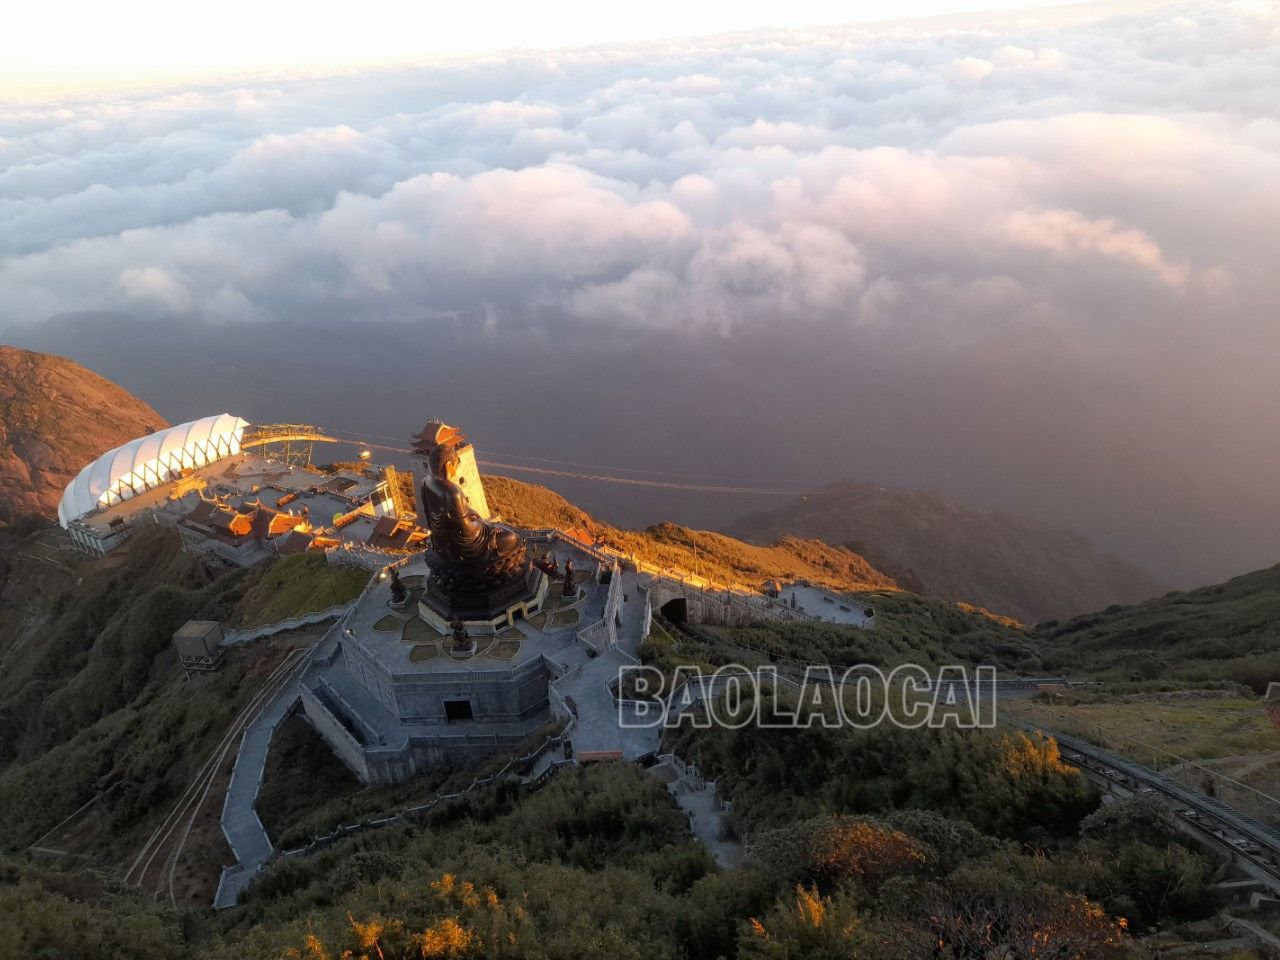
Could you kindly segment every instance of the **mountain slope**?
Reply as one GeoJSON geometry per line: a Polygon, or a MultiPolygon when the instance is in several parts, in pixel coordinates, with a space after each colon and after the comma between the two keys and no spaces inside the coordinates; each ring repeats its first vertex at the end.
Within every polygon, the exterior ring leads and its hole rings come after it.
{"type": "Polygon", "coordinates": [[[105,451],[167,425],[164,419],[151,407],[108,380],[65,358],[0,345],[0,523],[31,516],[53,518],[65,486],[83,466],[105,451]]]}
{"type": "Polygon", "coordinates": [[[1160,593],[1164,588],[1149,575],[1130,563],[1102,554],[1080,535],[1030,520],[965,507],[935,495],[849,481],[823,488],[774,510],[742,517],[725,532],[753,543],[770,543],[786,535],[813,538],[846,546],[897,579],[903,587],[930,596],[969,602],[1027,622],[1068,616],[1118,603],[1132,603],[1160,593]]]}
{"type": "Polygon", "coordinates": [[[717,532],[692,530],[672,523],[660,523],[642,531],[625,530],[601,523],[547,488],[503,477],[485,475],[484,482],[489,505],[508,522],[530,528],[554,527],[566,530],[573,528],[649,563],[695,573],[717,581],[737,583],[754,588],[769,578],[802,578],[845,591],[898,589],[894,580],[853,551],[812,540],[785,538],[769,547],[743,543],[717,532]]]}
{"type": "Polygon", "coordinates": [[[1068,668],[1135,679],[1170,679],[1196,681],[1223,679],[1248,684],[1261,694],[1280,673],[1280,564],[1217,584],[1186,591],[1177,591],[1131,606],[1115,606],[1059,623],[1042,623],[1037,631],[1049,655],[1068,668]]]}

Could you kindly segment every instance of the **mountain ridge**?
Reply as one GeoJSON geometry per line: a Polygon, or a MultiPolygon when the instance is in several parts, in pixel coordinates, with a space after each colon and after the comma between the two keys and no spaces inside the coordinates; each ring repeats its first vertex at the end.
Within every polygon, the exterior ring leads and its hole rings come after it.
{"type": "Polygon", "coordinates": [[[772,510],[748,514],[723,529],[728,535],[759,545],[786,536],[813,538],[851,549],[914,593],[974,604],[1028,622],[1063,618],[1120,603],[1134,603],[1164,592],[1168,588],[1132,563],[1100,552],[1082,535],[1041,522],[965,506],[933,494],[850,480],[821,488],[772,510]]]}
{"type": "Polygon", "coordinates": [[[9,523],[31,517],[54,518],[64,489],[81,468],[108,450],[168,425],[154,409],[119,386],[69,359],[0,344],[0,522],[9,523]]]}
{"type": "Polygon", "coordinates": [[[899,583],[852,550],[794,536],[766,546],[742,543],[720,532],[693,529],[671,522],[656,523],[641,531],[627,530],[599,521],[550,489],[510,478],[486,474],[483,479],[489,504],[505,521],[528,528],[554,527],[575,530],[614,549],[657,566],[680,570],[724,583],[734,581],[753,589],[768,579],[808,579],[841,591],[898,591],[899,583]]]}

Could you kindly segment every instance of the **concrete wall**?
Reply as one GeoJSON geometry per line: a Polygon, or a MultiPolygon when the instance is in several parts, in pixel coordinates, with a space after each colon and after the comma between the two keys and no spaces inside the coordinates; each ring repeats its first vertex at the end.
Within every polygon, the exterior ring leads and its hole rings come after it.
{"type": "MultiPolygon", "coordinates": [[[[495,750],[519,745],[525,738],[523,731],[510,734],[476,733],[453,736],[415,736],[394,747],[364,747],[360,752],[359,767],[351,767],[364,782],[376,785],[384,785],[402,782],[421,770],[434,767],[459,765],[491,755],[495,750]]],[[[344,761],[351,765],[346,756],[340,753],[344,761]]],[[[333,742],[326,734],[326,740],[333,742]]]]}
{"type": "Polygon", "coordinates": [[[683,597],[687,602],[689,622],[734,626],[770,620],[791,621],[807,621],[815,619],[807,615],[769,602],[763,596],[758,600],[727,591],[710,591],[665,578],[656,578],[640,588],[646,592],[652,610],[657,613],[670,600],[683,597]]]}
{"type": "Polygon", "coordinates": [[[310,690],[303,685],[301,696],[304,714],[306,718],[334,751],[342,762],[359,778],[364,782],[370,782],[370,772],[366,762],[364,748],[346,728],[310,690]]]}
{"type": "Polygon", "coordinates": [[[411,681],[402,681],[394,684],[395,712],[407,722],[446,723],[445,700],[465,700],[470,702],[474,720],[482,722],[508,722],[522,720],[547,707],[548,672],[542,662],[538,660],[512,672],[480,671],[423,675],[411,681]]]}
{"type": "Polygon", "coordinates": [[[617,643],[617,620],[622,603],[622,597],[623,593],[621,572],[615,563],[612,578],[608,587],[602,618],[606,626],[611,646],[617,643]]]}
{"type": "Polygon", "coordinates": [[[348,642],[341,645],[348,672],[391,713],[396,714],[399,709],[394,692],[394,678],[374,660],[368,656],[358,642],[348,642]]]}
{"type": "Polygon", "coordinates": [[[616,564],[613,565],[614,573],[608,585],[601,619],[580,629],[576,633],[577,638],[581,644],[594,650],[599,653],[617,644],[618,638],[617,618],[622,601],[622,578],[616,564]]]}

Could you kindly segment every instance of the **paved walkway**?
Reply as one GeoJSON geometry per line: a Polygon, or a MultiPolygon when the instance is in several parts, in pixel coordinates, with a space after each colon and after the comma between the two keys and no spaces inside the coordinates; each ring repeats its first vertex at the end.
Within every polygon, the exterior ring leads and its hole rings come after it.
{"type": "Polygon", "coordinates": [[[728,825],[714,786],[704,780],[694,771],[671,759],[667,759],[652,768],[650,772],[667,784],[668,790],[689,818],[691,832],[708,850],[721,868],[730,868],[741,860],[743,850],[738,842],[727,838],[728,825]]]}
{"type": "Polygon", "coordinates": [[[661,737],[661,729],[657,727],[646,728],[626,727],[621,724],[619,710],[609,685],[618,678],[620,669],[633,664],[642,639],[640,633],[643,624],[644,602],[637,589],[638,577],[634,572],[623,572],[621,586],[630,599],[621,606],[622,625],[618,631],[618,644],[593,657],[578,643],[555,652],[554,659],[568,667],[573,675],[554,680],[555,690],[572,699],[577,711],[578,721],[568,736],[576,754],[621,751],[623,759],[632,760],[657,751],[661,737]]]}
{"type": "Polygon", "coordinates": [[[256,799],[264,776],[267,754],[273,734],[300,696],[296,673],[277,695],[245,730],[225,800],[221,820],[222,830],[237,860],[237,867],[224,870],[214,902],[215,909],[234,905],[240,892],[248,885],[274,851],[271,841],[256,812],[256,799]]]}
{"type": "Polygon", "coordinates": [[[578,721],[568,736],[576,753],[621,751],[623,759],[633,760],[658,750],[662,730],[658,727],[642,728],[620,726],[618,708],[608,684],[618,678],[619,670],[631,662],[612,647],[600,655],[584,663],[579,674],[571,678],[556,681],[556,689],[573,700],[577,710],[578,721]]]}
{"type": "Polygon", "coordinates": [[[622,588],[626,601],[621,604],[622,625],[618,632],[618,645],[628,653],[638,657],[638,651],[642,640],[641,631],[643,626],[644,600],[639,591],[639,575],[634,572],[622,572],[622,588]]]}

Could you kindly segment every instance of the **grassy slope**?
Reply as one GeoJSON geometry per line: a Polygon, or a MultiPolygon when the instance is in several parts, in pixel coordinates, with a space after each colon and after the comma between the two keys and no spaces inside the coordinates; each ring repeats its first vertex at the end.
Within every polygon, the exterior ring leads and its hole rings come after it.
{"type": "MultiPolygon", "coordinates": [[[[1164,766],[1177,762],[1152,748],[1192,761],[1280,797],[1280,741],[1257,696],[1280,674],[1280,566],[1258,571],[1218,584],[1054,623],[1041,624],[1036,634],[1046,662],[1071,676],[1101,678],[1105,685],[1039,706],[1028,704],[1023,711],[1042,722],[1101,742],[1144,763],[1164,766]]],[[[1173,769],[1199,788],[1204,777],[1183,763],[1173,769]]]]}
{"type": "Polygon", "coordinates": [[[233,622],[241,628],[268,624],[349,602],[358,596],[371,577],[368,571],[352,565],[330,565],[319,552],[311,552],[282,559],[266,570],[246,593],[233,616],[233,622]]]}
{"type": "Polygon", "coordinates": [[[754,546],[714,532],[693,530],[670,523],[659,524],[642,531],[628,531],[598,522],[549,489],[502,477],[484,477],[486,494],[492,509],[513,525],[532,527],[580,528],[613,547],[653,564],[693,572],[717,581],[737,583],[754,589],[768,578],[803,578],[844,591],[897,589],[894,581],[853,552],[816,541],[788,538],[773,546],[754,546]]]}
{"type": "MultiPolygon", "coordinates": [[[[1223,758],[1280,761],[1280,738],[1256,698],[1245,697],[1234,691],[1192,690],[1171,692],[1058,698],[1058,702],[1045,705],[1045,709],[1059,716],[1068,717],[1075,725],[1069,732],[1095,735],[1100,725],[1114,746],[1149,764],[1165,765],[1168,761],[1141,749],[1142,744],[1150,744],[1189,760],[1215,762],[1223,758]]],[[[1049,716],[1042,711],[1032,709],[1031,716],[1049,716]]],[[[1234,767],[1255,764],[1230,764],[1234,767]]]]}
{"type": "Polygon", "coordinates": [[[105,865],[127,855],[185,785],[241,707],[281,657],[287,640],[233,650],[219,673],[185,681],[171,647],[172,632],[189,617],[228,620],[276,571],[228,571],[181,551],[173,530],[145,530],[107,559],[85,560],[69,573],[19,555],[20,545],[10,540],[0,544],[0,717],[0,810],[0,849],[18,850],[108,786],[112,788],[88,814],[98,828],[85,830],[83,852],[105,865]]]}
{"type": "Polygon", "coordinates": [[[1237,577],[1227,582],[1184,592],[1176,592],[1132,606],[1112,606],[1101,612],[1041,625],[1037,632],[1046,647],[1046,656],[1074,671],[1118,679],[1195,681],[1226,680],[1244,683],[1261,693],[1269,681],[1280,677],[1280,565],[1237,577]]]}
{"type": "Polygon", "coordinates": [[[730,647],[739,644],[801,660],[842,665],[871,664],[887,669],[902,663],[917,663],[931,668],[951,664],[995,663],[1009,673],[1033,674],[1041,671],[1038,650],[1024,631],[944,601],[921,598],[908,593],[864,594],[857,595],[877,608],[877,627],[871,631],[837,624],[762,624],[746,627],[703,628],[730,647]]]}

